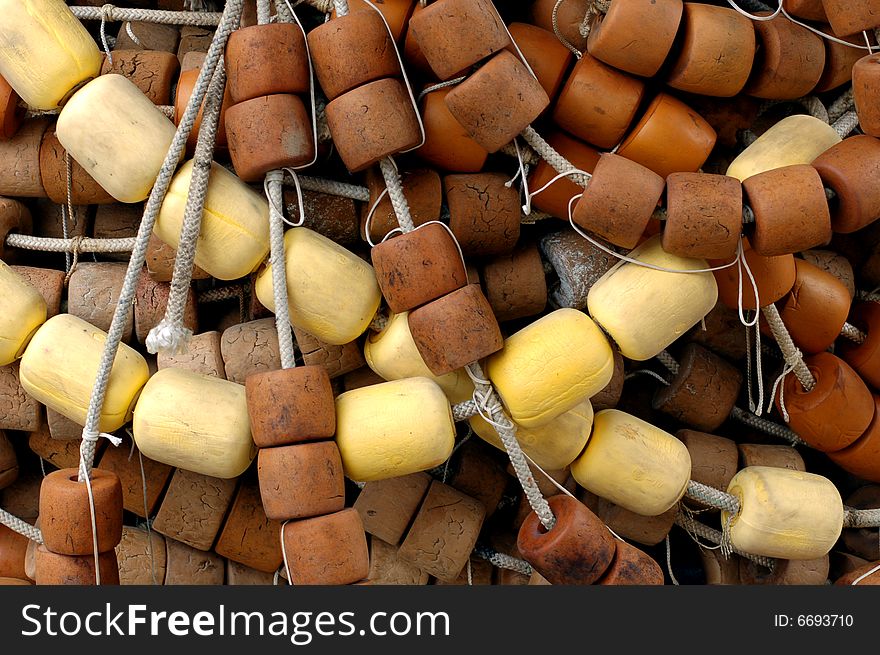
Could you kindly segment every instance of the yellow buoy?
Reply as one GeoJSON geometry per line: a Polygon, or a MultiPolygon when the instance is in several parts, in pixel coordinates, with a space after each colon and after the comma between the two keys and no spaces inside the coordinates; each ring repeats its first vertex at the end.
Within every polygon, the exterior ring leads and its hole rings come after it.
{"type": "MultiPolygon", "coordinates": [[[[107,334],[84,320],[69,314],[59,314],[45,322],[33,337],[21,360],[20,381],[26,392],[40,402],[80,425],[84,425],[107,334]]],[[[111,371],[99,422],[99,429],[104,432],[111,432],[123,426],[131,417],[138,395],[150,376],[144,356],[125,344],[120,344],[111,371]]]]}
{"type": "Polygon", "coordinates": [[[353,480],[363,482],[386,479],[429,469],[442,463],[450,456],[454,442],[455,429],[450,404],[440,387],[432,380],[422,377],[414,377],[359,388],[339,395],[336,400],[337,424],[336,438],[346,475],[353,480]]]}
{"type": "MultiPolygon", "coordinates": [[[[239,178],[216,163],[212,163],[200,233],[196,249],[195,264],[214,277],[223,280],[231,280],[243,277],[257,269],[269,253],[269,210],[267,201],[239,178]]],[[[183,164],[174,177],[155,223],[154,232],[165,243],[177,248],[194,165],[193,159],[183,164]]]]}
{"type": "Polygon", "coordinates": [[[440,376],[434,376],[421,357],[410,332],[408,322],[408,312],[392,315],[385,327],[378,333],[372,332],[368,335],[364,347],[364,356],[369,367],[378,375],[388,381],[413,377],[426,377],[435,381],[442,389],[451,403],[456,403],[468,400],[473,396],[474,385],[463,369],[440,376]]]}
{"type": "Polygon", "coordinates": [[[574,309],[564,308],[550,313],[507,338],[502,349],[488,359],[486,371],[497,390],[512,419],[519,425],[528,428],[535,428],[548,423],[604,388],[610,380],[614,370],[613,355],[609,343],[597,325],[584,313],[574,309]]]}
{"type": "Polygon", "coordinates": [[[691,471],[691,459],[686,446],[672,435],[636,417],[615,409],[599,411],[595,416],[592,434],[585,450],[571,465],[571,473],[580,486],[622,507],[643,516],[656,516],[665,512],[678,502],[686,491],[691,471]]]}
{"type": "MultiPolygon", "coordinates": [[[[624,357],[639,361],[654,357],[702,319],[716,304],[718,292],[715,278],[710,272],[692,273],[667,272],[622,261],[605,273],[591,288],[588,295],[588,308],[591,316],[615,341],[624,357]]],[[[659,237],[654,237],[632,251],[629,257],[651,265],[675,271],[701,270],[709,268],[705,260],[681,257],[667,253],[662,249],[659,237]]]]}
{"type": "Polygon", "coordinates": [[[138,447],[145,456],[163,463],[206,475],[227,479],[239,476],[247,469],[257,452],[251,436],[244,386],[215,377],[203,375],[179,368],[165,368],[154,374],[145,387],[134,411],[133,434],[138,447]]]}
{"type": "Polygon", "coordinates": [[[27,345],[38,328],[47,320],[47,305],[40,293],[0,259],[0,367],[9,364],[21,357],[27,345]]]}
{"type": "Polygon", "coordinates": [[[85,28],[62,0],[0,0],[0,73],[30,108],[45,110],[55,109],[73,90],[84,82],[99,75],[102,61],[97,45],[85,28]]]}
{"type": "MultiPolygon", "coordinates": [[[[560,470],[569,466],[582,452],[590,436],[594,414],[590,400],[584,400],[578,405],[545,424],[534,428],[528,428],[516,425],[516,438],[525,452],[537,465],[546,470],[560,470]]],[[[495,428],[480,416],[476,415],[470,419],[470,424],[477,435],[500,450],[506,450],[495,428]]]]}
{"type": "MultiPolygon", "coordinates": [[[[333,241],[307,228],[300,227],[288,230],[285,235],[286,257],[286,273],[290,319],[293,325],[330,344],[341,345],[353,341],[367,329],[379,306],[381,295],[372,266],[333,241]]],[[[259,274],[256,284],[256,294],[261,303],[274,312],[274,302],[271,264],[259,274]]]]}
{"type": "Polygon", "coordinates": [[[116,200],[126,203],[141,202],[148,197],[163,163],[176,131],[174,124],[128,79],[117,74],[101,75],[80,89],[63,108],[58,118],[56,134],[60,143],[75,160],[116,200]]]}
{"type": "Polygon", "coordinates": [[[840,135],[828,124],[813,116],[797,114],[783,119],[770,128],[734,159],[728,167],[726,174],[742,181],[757,174],[789,165],[808,164],[832,146],[841,141],[840,135]]]}
{"type": "Polygon", "coordinates": [[[740,470],[731,480],[726,491],[739,499],[739,512],[731,518],[730,512],[722,512],[722,525],[729,525],[731,543],[738,548],[753,554],[792,560],[808,560],[822,557],[830,551],[841,534],[844,516],[842,499],[835,485],[825,477],[805,472],[773,467],[753,466],[740,470]]]}

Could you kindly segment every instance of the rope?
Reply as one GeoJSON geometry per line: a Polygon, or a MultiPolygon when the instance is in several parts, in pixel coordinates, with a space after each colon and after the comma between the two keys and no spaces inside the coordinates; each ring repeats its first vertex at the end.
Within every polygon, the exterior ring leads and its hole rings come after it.
{"type": "Polygon", "coordinates": [[[513,158],[521,158],[524,164],[531,166],[538,164],[541,160],[539,155],[531,147],[525,146],[516,146],[513,141],[503,147],[497,152],[513,158]]]}
{"type": "Polygon", "coordinates": [[[673,376],[678,375],[680,368],[680,366],[668,351],[663,350],[656,355],[657,360],[666,367],[673,376]]]}
{"type": "Polygon", "coordinates": [[[115,238],[99,239],[83,237],[63,238],[36,237],[22,234],[9,234],[6,240],[6,245],[10,247],[47,252],[66,253],[78,252],[83,253],[122,253],[131,252],[135,244],[136,238],[115,238]]]}
{"type": "Polygon", "coordinates": [[[864,343],[868,335],[864,332],[860,330],[855,326],[847,322],[844,324],[840,334],[844,337],[859,344],[864,343]]]}
{"type": "MultiPolygon", "coordinates": [[[[687,531],[716,544],[721,544],[724,538],[722,532],[709,527],[680,511],[676,517],[675,523],[687,531]]],[[[773,571],[775,564],[775,560],[762,556],[755,555],[742,551],[735,547],[732,547],[732,552],[752,561],[773,571]]]]}
{"type": "Polygon", "coordinates": [[[844,93],[833,102],[831,104],[828,109],[829,121],[830,122],[836,121],[845,113],[853,108],[854,104],[853,90],[850,85],[844,93]]]}
{"type": "Polygon", "coordinates": [[[801,105],[807,111],[809,115],[820,120],[825,123],[829,123],[829,111],[817,96],[806,96],[797,99],[789,100],[768,100],[763,102],[758,112],[758,116],[762,116],[771,108],[783,104],[793,103],[801,105]]]}
{"type": "Polygon", "coordinates": [[[423,89],[417,98],[417,102],[420,102],[428,94],[435,91],[457,85],[466,79],[465,75],[432,85],[431,85],[423,89]]]}
{"type": "Polygon", "coordinates": [[[806,391],[812,390],[816,383],[811,372],[804,362],[800,351],[793,342],[787,330],[775,305],[769,304],[761,309],[786,362],[790,367],[806,391]]]}
{"type": "Polygon", "coordinates": [[[554,527],[556,520],[547,501],[538,487],[521,447],[516,438],[516,426],[503,411],[500,399],[490,381],[486,379],[478,361],[468,365],[465,370],[475,384],[474,401],[481,417],[494,426],[507,452],[512,465],[529,503],[544,527],[549,531],[554,527]]]}
{"type": "Polygon", "coordinates": [[[220,24],[222,14],[214,12],[199,12],[156,10],[117,7],[111,4],[106,4],[101,7],[91,6],[72,6],[68,8],[80,20],[103,20],[113,22],[134,21],[173,25],[180,25],[214,27],[220,24]]]}
{"type": "Polygon", "coordinates": [[[300,186],[304,190],[338,196],[348,198],[362,202],[369,202],[370,198],[370,193],[368,188],[328,179],[304,176],[299,176],[300,186]]]}
{"type": "Polygon", "coordinates": [[[729,512],[736,515],[740,509],[740,503],[736,497],[728,493],[698,482],[694,480],[690,480],[686,492],[687,497],[717,509],[729,512]]]}
{"type": "Polygon", "coordinates": [[[845,138],[858,126],[859,122],[858,116],[855,111],[850,110],[837,119],[832,126],[841,138],[845,138]]]}
{"type": "Polygon", "coordinates": [[[257,20],[259,25],[265,25],[269,23],[271,19],[270,0],[257,0],[256,4],[257,20]]]}
{"type": "Polygon", "coordinates": [[[326,14],[331,12],[334,7],[334,0],[304,0],[304,3],[309,5],[321,12],[326,14]]]}
{"type": "Polygon", "coordinates": [[[337,17],[345,16],[349,13],[349,9],[347,0],[334,0],[334,6],[336,11],[337,17]]]}
{"type": "Polygon", "coordinates": [[[43,538],[40,530],[34,526],[26,522],[3,509],[0,509],[0,522],[15,532],[22,535],[39,544],[43,544],[43,538]]]}
{"type": "Polygon", "coordinates": [[[846,507],[844,515],[844,528],[873,528],[880,527],[880,509],[857,509],[846,507]]]}
{"type": "Polygon", "coordinates": [[[163,319],[151,329],[145,341],[148,352],[154,353],[180,354],[186,352],[193,331],[184,326],[186,302],[190,290],[194,262],[211,172],[213,154],[226,78],[224,64],[221,58],[217,64],[207,91],[203,117],[194,154],[193,167],[175,259],[170,291],[163,319]]]}
{"type": "MultiPolygon", "coordinates": [[[[284,218],[279,208],[283,202],[282,191],[283,170],[269,171],[266,177],[269,197],[270,217],[270,257],[275,307],[275,319],[279,342],[282,368],[287,369],[296,367],[292,333],[289,313],[284,236],[284,218]]],[[[305,217],[300,216],[300,221],[305,217]]]]}
{"type": "Polygon", "coordinates": [[[748,426],[768,434],[789,442],[792,446],[807,446],[806,442],[799,438],[797,434],[785,426],[776,423],[757,416],[739,407],[734,407],[729,416],[748,426]]]}
{"type": "MultiPolygon", "coordinates": [[[[552,10],[551,17],[551,22],[553,31],[558,40],[579,60],[584,54],[575,46],[565,38],[558,26],[558,12],[561,5],[565,0],[557,0],[552,10]]],[[[587,34],[584,34],[584,25],[588,25],[592,15],[591,7],[586,13],[585,17],[580,29],[582,36],[587,37],[590,28],[587,28],[587,34]]]]}
{"type": "Polygon", "coordinates": [[[454,422],[461,422],[479,414],[479,411],[476,404],[473,400],[469,400],[457,403],[452,406],[454,422]]]}
{"type": "Polygon", "coordinates": [[[387,192],[399,224],[404,233],[409,232],[415,229],[408,203],[404,194],[401,179],[396,165],[391,157],[385,157],[380,160],[380,168],[386,183],[387,192]]]}
{"type": "Polygon", "coordinates": [[[89,476],[94,460],[95,444],[87,435],[97,434],[100,417],[113,364],[132,303],[137,282],[145,263],[147,247],[159,211],[177,165],[184,151],[188,137],[207,90],[210,81],[222,55],[228,36],[239,24],[243,0],[228,0],[220,25],[215,34],[191,96],[147,202],[124,281],[107,337],[92,392],[84,429],[80,458],[80,481],[89,476]]]}
{"type": "Polygon", "coordinates": [[[526,561],[498,552],[487,546],[479,544],[474,549],[473,553],[482,559],[488,561],[495,567],[514,571],[526,575],[530,576],[533,571],[532,567],[526,561]]]}
{"type": "Polygon", "coordinates": [[[559,173],[568,172],[570,173],[566,176],[572,181],[582,187],[586,187],[589,181],[592,176],[583,172],[569,172],[573,169],[577,168],[547,143],[530,125],[523,130],[521,135],[530,146],[559,173]]]}

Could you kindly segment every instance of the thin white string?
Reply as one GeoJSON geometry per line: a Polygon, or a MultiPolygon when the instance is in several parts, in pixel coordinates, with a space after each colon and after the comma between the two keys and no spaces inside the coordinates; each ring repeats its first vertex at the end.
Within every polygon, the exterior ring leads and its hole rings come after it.
{"type": "Polygon", "coordinates": [[[752,20],[761,22],[765,21],[769,21],[775,18],[782,10],[783,0],[779,0],[779,5],[773,13],[767,16],[758,16],[747,12],[741,8],[732,0],[727,0],[730,6],[740,14],[752,20]]]}
{"type": "Polygon", "coordinates": [[[739,255],[731,262],[727,264],[715,267],[686,270],[673,269],[659,266],[638,260],[616,252],[592,238],[574,223],[572,213],[572,202],[576,200],[581,196],[576,196],[571,198],[568,204],[568,210],[569,222],[574,230],[593,245],[607,253],[625,262],[646,268],[663,272],[671,273],[692,274],[707,273],[732,267],[739,261],[739,255]]]}
{"type": "Polygon", "coordinates": [[[783,418],[787,424],[791,421],[785,405],[784,396],[784,380],[786,376],[794,370],[794,365],[786,363],[781,374],[778,377],[774,383],[772,388],[770,401],[767,407],[767,411],[768,413],[772,412],[773,404],[773,400],[776,395],[777,389],[779,389],[780,397],[780,407],[783,418]]]}
{"type": "MultiPolygon", "coordinates": [[[[386,186],[379,195],[371,207],[365,220],[365,236],[368,243],[371,247],[376,247],[371,238],[371,225],[372,219],[382,199],[388,195],[388,188],[386,186]]],[[[384,242],[384,238],[381,240],[384,242]]]]}
{"type": "Polygon", "coordinates": [[[381,11],[369,0],[363,0],[366,4],[379,14],[385,26],[387,31],[400,67],[402,77],[409,95],[414,113],[417,119],[421,136],[420,142],[411,148],[399,152],[406,153],[417,149],[424,145],[426,138],[426,132],[422,118],[418,108],[418,104],[398,47],[388,23],[381,11]]]}
{"type": "MultiPolygon", "coordinates": [[[[296,173],[294,168],[288,167],[281,169],[282,173],[287,172],[293,180],[297,199],[297,206],[299,214],[299,219],[295,222],[288,219],[284,213],[283,208],[279,208],[273,197],[269,190],[270,178],[268,174],[264,179],[263,187],[264,193],[275,212],[281,217],[283,222],[291,227],[300,227],[304,224],[305,218],[305,213],[302,189],[300,184],[299,177],[296,173]]],[[[279,181],[283,185],[283,179],[279,181]]]]}
{"type": "Polygon", "coordinates": [[[851,586],[855,586],[864,579],[872,575],[877,572],[880,568],[880,564],[878,564],[872,568],[867,572],[861,575],[854,580],[851,584],[851,586]]]}
{"type": "Polygon", "coordinates": [[[282,524],[280,532],[281,548],[283,557],[283,561],[284,569],[287,575],[288,585],[293,585],[294,584],[290,573],[288,560],[284,537],[286,527],[289,522],[290,521],[286,521],[282,524]]]}
{"type": "Polygon", "coordinates": [[[804,28],[820,36],[825,39],[851,48],[870,51],[871,48],[852,43],[821,31],[806,23],[804,23],[791,16],[783,6],[782,8],[782,14],[786,16],[791,22],[804,28]]]}
{"type": "Polygon", "coordinates": [[[312,117],[313,139],[313,157],[311,161],[295,168],[297,170],[311,166],[317,161],[318,155],[318,147],[317,108],[314,70],[308,42],[304,28],[298,16],[288,1],[284,0],[294,20],[301,32],[306,50],[306,56],[309,67],[309,91],[312,117]]]}
{"type": "Polygon", "coordinates": [[[580,50],[566,39],[559,28],[558,23],[558,12],[560,7],[564,0],[557,0],[551,12],[551,24],[555,35],[560,42],[578,59],[582,58],[583,54],[580,50]]]}
{"type": "Polygon", "coordinates": [[[512,179],[505,183],[506,188],[510,188],[517,178],[521,178],[522,182],[521,191],[525,197],[525,203],[522,207],[523,211],[528,216],[531,212],[531,204],[532,196],[529,192],[526,165],[523,160],[522,151],[519,145],[517,137],[514,137],[513,142],[516,153],[518,165],[518,170],[512,179]]]}

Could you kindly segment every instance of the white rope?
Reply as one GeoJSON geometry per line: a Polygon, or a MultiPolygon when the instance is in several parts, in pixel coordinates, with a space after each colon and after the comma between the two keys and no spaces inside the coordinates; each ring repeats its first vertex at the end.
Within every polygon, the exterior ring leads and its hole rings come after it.
{"type": "MultiPolygon", "coordinates": [[[[562,34],[558,24],[558,12],[561,5],[565,0],[557,0],[553,7],[551,14],[551,23],[553,32],[557,38],[578,60],[584,55],[579,49],[566,39],[564,35],[562,34]]],[[[587,18],[592,13],[588,10],[583,23],[587,23],[587,18]]],[[[587,35],[581,30],[582,36],[586,37],[587,35]]]]}
{"type": "MultiPolygon", "coordinates": [[[[679,511],[674,522],[687,531],[714,543],[719,544],[723,543],[724,536],[721,532],[710,527],[694,519],[683,512],[679,511]]],[[[773,571],[775,564],[775,560],[762,556],[755,555],[742,551],[734,546],[732,552],[744,557],[761,565],[773,571]]]]}
{"type": "Polygon", "coordinates": [[[0,509],[0,523],[17,533],[22,535],[39,544],[43,544],[43,538],[40,529],[26,522],[3,509],[0,509]]]}
{"type": "Polygon", "coordinates": [[[829,122],[833,122],[837,120],[854,106],[853,91],[852,87],[850,85],[845,92],[834,101],[831,104],[828,109],[829,118],[829,122]]]}
{"type": "Polygon", "coordinates": [[[667,350],[663,350],[655,356],[661,364],[668,369],[670,373],[674,376],[678,374],[680,367],[678,363],[667,350]]]}
{"type": "Polygon", "coordinates": [[[867,338],[867,334],[848,322],[845,322],[841,330],[840,335],[859,344],[864,343],[867,338]]]}
{"type": "Polygon", "coordinates": [[[194,155],[192,172],[188,190],[183,220],[177,246],[170,290],[163,319],[149,331],[145,343],[148,352],[175,355],[185,353],[193,331],[185,326],[186,301],[190,291],[194,262],[208,188],[221,106],[223,99],[226,76],[222,58],[217,64],[207,91],[201,124],[194,155]]]}
{"type": "Polygon", "coordinates": [[[794,344],[790,335],[787,330],[775,305],[771,304],[762,307],[762,312],[783,354],[785,361],[791,366],[792,370],[806,391],[812,390],[816,382],[812,374],[804,362],[800,351],[794,344]]]}
{"type": "MultiPolygon", "coordinates": [[[[281,366],[285,369],[294,368],[296,365],[288,304],[288,296],[286,274],[286,262],[284,238],[283,213],[279,208],[283,202],[282,190],[283,170],[274,170],[265,175],[270,208],[269,226],[270,230],[270,259],[272,270],[273,293],[275,305],[275,320],[281,358],[281,366]]],[[[304,211],[301,209],[300,220],[304,220],[304,211]]]]}
{"type": "Polygon", "coordinates": [[[807,446],[806,442],[799,438],[797,434],[787,427],[759,417],[739,407],[734,407],[731,412],[730,417],[742,423],[760,431],[788,442],[793,446],[807,446]]]}
{"type": "Polygon", "coordinates": [[[407,201],[405,197],[401,180],[397,167],[393,159],[389,156],[381,159],[379,163],[381,171],[385,180],[388,193],[394,212],[400,227],[403,232],[411,232],[414,228],[414,224],[407,201]]]}
{"type": "Polygon", "coordinates": [[[517,477],[529,503],[544,527],[549,531],[555,526],[556,520],[549,505],[540,490],[527,463],[525,455],[515,436],[516,426],[504,412],[499,398],[490,381],[486,379],[479,362],[474,362],[464,368],[475,385],[473,399],[481,417],[495,428],[506,450],[517,477]]]}
{"type": "Polygon", "coordinates": [[[847,136],[854,130],[859,123],[857,112],[850,110],[839,117],[832,125],[833,128],[841,138],[845,138],[847,136]]]}
{"type": "Polygon", "coordinates": [[[349,13],[349,9],[347,0],[334,0],[334,4],[337,16],[337,17],[341,17],[346,15],[349,13]]]}
{"type": "Polygon", "coordinates": [[[299,180],[303,190],[343,197],[362,202],[368,202],[370,199],[370,191],[365,187],[354,185],[329,179],[306,176],[300,176],[299,180]]]}
{"type": "Polygon", "coordinates": [[[136,238],[114,238],[100,239],[83,237],[65,238],[36,237],[28,235],[14,233],[7,236],[6,245],[10,247],[47,252],[59,252],[70,253],[76,251],[86,253],[122,253],[131,252],[135,244],[136,238]]]}
{"type": "Polygon", "coordinates": [[[489,562],[495,567],[514,571],[529,576],[531,575],[533,570],[530,564],[522,559],[516,558],[506,554],[498,552],[488,547],[478,544],[473,551],[475,555],[489,562]]]}
{"type": "MultiPolygon", "coordinates": [[[[577,168],[545,141],[531,126],[527,126],[521,134],[524,140],[545,160],[558,172],[569,171],[577,168]]],[[[569,179],[576,184],[582,187],[586,187],[589,181],[592,176],[582,172],[577,173],[572,173],[568,175],[569,179]]]]}
{"type": "Polygon", "coordinates": [[[132,21],[174,25],[202,26],[211,27],[219,25],[222,14],[214,12],[198,12],[155,10],[117,7],[111,4],[106,4],[101,7],[93,6],[72,6],[68,8],[80,20],[103,20],[113,22],[132,21]]]}
{"type": "Polygon", "coordinates": [[[222,20],[216,32],[186,108],[147,202],[124,281],[110,327],[93,387],[83,433],[83,445],[81,449],[80,476],[90,473],[94,458],[94,443],[85,437],[99,432],[98,425],[113,364],[133,301],[135,289],[146,259],[146,251],[157,216],[177,165],[184,151],[188,137],[205,95],[210,81],[222,55],[228,36],[239,24],[243,0],[228,0],[222,20]]]}

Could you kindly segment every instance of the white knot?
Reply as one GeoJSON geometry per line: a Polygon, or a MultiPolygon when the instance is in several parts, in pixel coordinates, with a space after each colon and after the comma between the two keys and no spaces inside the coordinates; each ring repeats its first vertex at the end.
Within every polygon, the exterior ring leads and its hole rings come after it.
{"type": "Polygon", "coordinates": [[[154,354],[160,353],[171,355],[185,354],[188,350],[189,341],[192,336],[192,331],[184,326],[172,324],[163,319],[158,325],[151,329],[146,339],[146,346],[149,353],[154,354]]]}
{"type": "Polygon", "coordinates": [[[107,433],[95,431],[91,431],[86,428],[84,428],[82,432],[82,438],[84,442],[97,442],[101,438],[105,438],[111,442],[114,446],[118,446],[122,444],[122,438],[107,433]]]}

